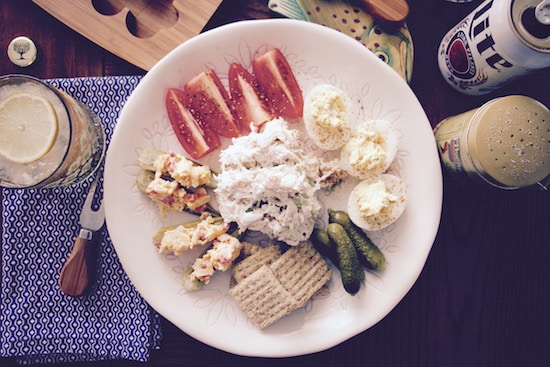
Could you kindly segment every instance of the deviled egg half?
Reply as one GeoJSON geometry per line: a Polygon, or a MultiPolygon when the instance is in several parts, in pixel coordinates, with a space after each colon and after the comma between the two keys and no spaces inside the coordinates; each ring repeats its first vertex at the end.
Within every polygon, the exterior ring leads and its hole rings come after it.
{"type": "Polygon", "coordinates": [[[304,103],[304,114],[303,118],[306,131],[308,135],[317,146],[325,150],[335,150],[341,148],[349,138],[351,133],[351,127],[354,122],[354,116],[352,103],[346,93],[342,90],[330,84],[322,84],[313,88],[308,94],[304,103]]]}
{"type": "Polygon", "coordinates": [[[373,231],[383,229],[396,221],[405,210],[407,200],[406,195],[406,188],[404,183],[399,177],[389,174],[383,174],[371,179],[362,181],[351,191],[348,201],[347,209],[351,221],[359,227],[368,231],[373,231]]]}
{"type": "Polygon", "coordinates": [[[342,168],[350,175],[359,179],[365,179],[377,176],[387,171],[393,160],[396,154],[398,145],[398,134],[396,129],[388,122],[384,120],[369,120],[358,124],[348,140],[341,150],[340,160],[342,168]]]}

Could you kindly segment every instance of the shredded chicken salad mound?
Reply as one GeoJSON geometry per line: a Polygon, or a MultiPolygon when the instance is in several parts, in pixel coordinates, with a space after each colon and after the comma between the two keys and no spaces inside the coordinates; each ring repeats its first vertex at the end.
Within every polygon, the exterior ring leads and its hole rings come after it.
{"type": "Polygon", "coordinates": [[[264,130],[233,139],[233,144],[220,152],[221,171],[217,178],[218,185],[215,191],[220,213],[225,220],[237,222],[241,230],[255,230],[293,246],[309,238],[313,230],[315,219],[321,210],[321,204],[316,195],[317,191],[333,183],[335,177],[340,178],[341,170],[338,164],[324,161],[304,150],[303,141],[300,137],[300,132],[289,128],[286,121],[282,119],[275,119],[265,124],[264,130]]]}

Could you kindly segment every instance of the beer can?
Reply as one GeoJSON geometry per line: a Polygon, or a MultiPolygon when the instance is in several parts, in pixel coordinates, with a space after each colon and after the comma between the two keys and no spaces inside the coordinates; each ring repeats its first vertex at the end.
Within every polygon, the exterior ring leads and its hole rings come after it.
{"type": "Polygon", "coordinates": [[[547,4],[542,0],[486,0],[456,25],[443,38],[438,49],[438,62],[441,73],[448,83],[458,91],[472,95],[482,95],[493,91],[522,75],[538,70],[550,67],[550,26],[544,19],[550,16],[550,10],[548,6],[536,8],[540,4],[547,4]]]}
{"type": "Polygon", "coordinates": [[[460,183],[473,183],[510,190],[539,184],[543,187],[550,174],[550,112],[546,106],[534,99],[526,96],[512,95],[491,100],[480,107],[443,120],[433,130],[443,166],[460,183]]]}

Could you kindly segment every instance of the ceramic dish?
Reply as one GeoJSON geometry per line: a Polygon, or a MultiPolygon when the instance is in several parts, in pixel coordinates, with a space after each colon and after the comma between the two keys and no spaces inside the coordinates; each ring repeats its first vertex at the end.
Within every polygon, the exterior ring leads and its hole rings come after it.
{"type": "MultiPolygon", "coordinates": [[[[283,357],[313,353],[336,345],[374,325],[391,311],[412,287],[423,267],[434,240],[440,220],[442,197],[442,179],[439,161],[431,127],[421,106],[406,82],[395,72],[352,38],[323,26],[297,20],[277,19],[238,22],[209,31],[182,44],[152,68],[129,98],[122,111],[107,153],[104,185],[107,226],[121,263],[136,288],[153,308],[192,337],[221,350],[246,356],[283,357]],[[364,119],[383,118],[395,125],[400,135],[399,150],[391,170],[400,176],[407,185],[408,205],[400,220],[384,230],[370,235],[386,255],[387,267],[381,274],[368,273],[364,285],[357,295],[351,296],[344,291],[337,271],[332,277],[329,296],[317,299],[261,332],[251,323],[228,292],[229,273],[218,274],[202,291],[187,293],[181,285],[181,274],[194,260],[198,252],[177,256],[159,255],[151,240],[153,234],[158,228],[191,220],[187,214],[171,214],[162,219],[156,205],[136,189],[135,178],[139,170],[136,160],[138,150],[148,147],[184,153],[170,126],[164,105],[167,88],[178,87],[200,72],[209,68],[214,69],[226,84],[229,62],[236,61],[250,68],[253,57],[277,46],[288,59],[305,94],[319,83],[331,83],[345,90],[358,105],[364,119]]],[[[326,207],[344,208],[350,188],[349,183],[323,199],[326,207]]],[[[215,153],[202,161],[215,169],[219,167],[215,153]]]]}
{"type": "Polygon", "coordinates": [[[302,20],[319,24],[335,29],[353,38],[373,52],[379,58],[385,62],[408,82],[411,81],[413,71],[414,51],[413,41],[407,25],[403,24],[398,27],[388,27],[376,20],[358,1],[338,0],[269,0],[268,5],[270,9],[292,19],[302,20]]]}

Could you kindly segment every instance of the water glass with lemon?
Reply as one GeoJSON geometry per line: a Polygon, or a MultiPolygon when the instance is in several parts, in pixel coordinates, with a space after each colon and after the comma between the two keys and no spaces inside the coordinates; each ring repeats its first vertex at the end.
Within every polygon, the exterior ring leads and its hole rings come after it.
{"type": "Polygon", "coordinates": [[[8,75],[0,77],[0,186],[6,188],[45,188],[75,184],[82,181],[91,175],[102,162],[105,152],[105,135],[100,121],[88,108],[65,93],[36,78],[23,75],[8,75]]]}

